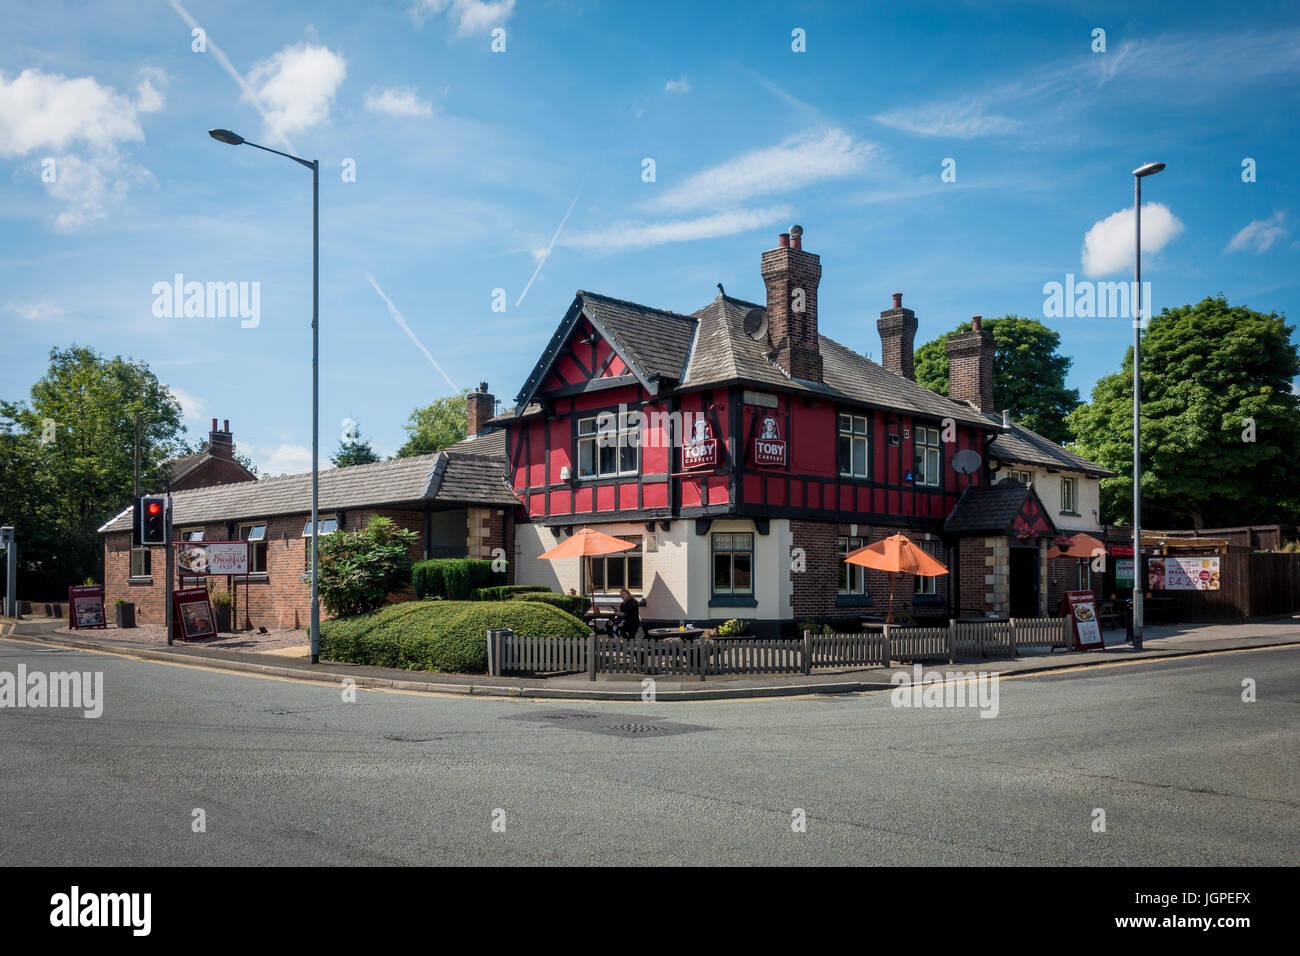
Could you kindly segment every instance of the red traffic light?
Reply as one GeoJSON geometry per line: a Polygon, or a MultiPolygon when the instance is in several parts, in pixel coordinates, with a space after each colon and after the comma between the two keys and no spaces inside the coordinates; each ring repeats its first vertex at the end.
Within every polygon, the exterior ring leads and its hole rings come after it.
{"type": "Polygon", "coordinates": [[[156,501],[151,501],[148,506],[148,511],[150,515],[158,514],[161,510],[161,504],[156,501]]]}

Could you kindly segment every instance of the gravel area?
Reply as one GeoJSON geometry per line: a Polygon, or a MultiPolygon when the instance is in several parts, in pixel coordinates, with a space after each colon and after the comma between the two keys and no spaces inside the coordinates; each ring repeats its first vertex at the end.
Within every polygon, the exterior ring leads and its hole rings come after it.
{"type": "MultiPolygon", "coordinates": [[[[221,634],[216,637],[176,643],[191,647],[204,646],[251,652],[272,652],[294,647],[306,647],[309,642],[308,632],[304,629],[292,630],[270,630],[264,634],[255,631],[221,634]]],[[[56,633],[73,636],[100,637],[108,640],[129,642],[150,645],[166,645],[166,627],[160,624],[143,624],[136,627],[123,629],[111,624],[103,629],[74,630],[67,627],[60,628],[56,633]]]]}

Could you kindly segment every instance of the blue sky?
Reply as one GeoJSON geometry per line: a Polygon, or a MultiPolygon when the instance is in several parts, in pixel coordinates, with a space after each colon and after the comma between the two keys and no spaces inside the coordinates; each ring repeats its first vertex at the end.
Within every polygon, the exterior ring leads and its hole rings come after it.
{"type": "MultiPolygon", "coordinates": [[[[49,348],[76,343],[146,361],[183,401],[192,441],[206,434],[210,417],[229,418],[240,448],[273,475],[310,467],[310,172],[271,154],[214,143],[205,132],[214,125],[321,162],[321,447],[331,452],[349,416],[384,455],[399,447],[410,409],[482,380],[510,402],[578,288],[686,312],[708,303],[722,281],[729,294],[763,301],[758,257],[795,221],[824,265],[819,300],[822,333],[878,358],[877,317],[898,290],[920,319],[919,344],[975,314],[1043,316],[1044,282],[1131,279],[1132,169],[1148,159],[1169,163],[1144,189],[1144,269],[1156,309],[1212,296],[1295,317],[1300,300],[1296,174],[1300,16],[1290,3],[1227,4],[1218,12],[1183,3],[741,3],[429,0],[322,4],[160,0],[93,4],[8,0],[0,61],[0,396],[19,400],[46,368],[49,348]],[[187,281],[259,283],[260,319],[155,316],[155,285],[180,273],[187,281]],[[205,52],[196,52],[191,23],[205,30],[205,52]],[[1255,182],[1242,182],[1244,159],[1255,160],[1255,182]],[[956,181],[941,181],[945,160],[955,160],[956,181]],[[492,311],[495,290],[503,288],[507,311],[492,311]],[[492,51],[495,28],[504,29],[504,52],[492,51]],[[795,29],[804,31],[806,51],[793,51],[795,29]]],[[[1074,363],[1069,383],[1087,397],[1096,379],[1117,369],[1132,335],[1127,319],[1052,318],[1074,363]]]]}

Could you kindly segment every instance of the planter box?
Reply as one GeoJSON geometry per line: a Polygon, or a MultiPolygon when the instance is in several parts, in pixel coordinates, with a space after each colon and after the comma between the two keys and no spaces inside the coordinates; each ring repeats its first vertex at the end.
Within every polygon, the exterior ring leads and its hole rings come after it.
{"type": "Polygon", "coordinates": [[[218,633],[228,633],[232,631],[232,608],[228,606],[213,605],[213,610],[215,626],[218,633]]]}

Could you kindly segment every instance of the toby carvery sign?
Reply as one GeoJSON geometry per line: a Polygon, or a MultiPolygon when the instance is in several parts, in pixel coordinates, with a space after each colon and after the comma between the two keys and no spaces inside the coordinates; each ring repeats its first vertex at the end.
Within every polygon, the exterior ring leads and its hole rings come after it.
{"type": "Polygon", "coordinates": [[[718,440],[712,436],[710,427],[705,419],[702,417],[695,419],[691,437],[683,446],[682,462],[685,469],[716,466],[718,462],[718,440]]]}
{"type": "Polygon", "coordinates": [[[204,542],[188,541],[179,545],[178,564],[182,575],[208,575],[249,574],[249,546],[247,541],[227,542],[204,542]]]}
{"type": "Polygon", "coordinates": [[[781,437],[779,424],[775,416],[768,414],[761,417],[757,436],[753,440],[751,458],[753,465],[772,467],[785,467],[787,459],[787,442],[781,437]]]}

